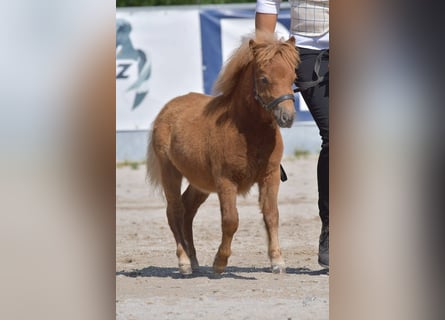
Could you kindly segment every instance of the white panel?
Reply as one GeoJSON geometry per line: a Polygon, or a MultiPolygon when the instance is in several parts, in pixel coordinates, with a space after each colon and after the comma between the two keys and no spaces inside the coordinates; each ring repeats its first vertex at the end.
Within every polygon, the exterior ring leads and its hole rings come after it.
{"type": "Polygon", "coordinates": [[[176,96],[192,91],[203,92],[200,22],[198,10],[189,10],[185,11],[175,10],[116,12],[117,26],[123,19],[130,23],[132,28],[129,34],[131,44],[124,45],[117,47],[116,74],[116,130],[148,129],[157,114],[165,103],[176,96]],[[143,51],[147,59],[144,72],[150,75],[146,81],[142,76],[139,86],[135,85],[136,88],[130,88],[139,78],[138,69],[137,50],[143,51]],[[148,92],[140,105],[132,110],[133,101],[137,92],[148,92]],[[118,58],[123,54],[123,59],[118,58]],[[127,55],[122,53],[131,52],[127,55]]]}

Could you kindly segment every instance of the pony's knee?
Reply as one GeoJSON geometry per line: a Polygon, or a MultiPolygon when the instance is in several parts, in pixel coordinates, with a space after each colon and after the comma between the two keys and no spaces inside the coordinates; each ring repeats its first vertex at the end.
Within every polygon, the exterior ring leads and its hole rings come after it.
{"type": "Polygon", "coordinates": [[[239,223],[238,215],[237,214],[235,215],[223,215],[222,219],[222,223],[223,233],[227,234],[232,235],[237,231],[239,223]]]}

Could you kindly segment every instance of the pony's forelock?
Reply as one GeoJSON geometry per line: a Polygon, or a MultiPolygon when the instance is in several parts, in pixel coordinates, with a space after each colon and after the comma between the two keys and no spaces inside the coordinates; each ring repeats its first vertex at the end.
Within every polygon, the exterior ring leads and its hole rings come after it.
{"type": "Polygon", "coordinates": [[[277,38],[276,34],[256,32],[256,35],[252,35],[244,37],[241,44],[232,54],[223,67],[214,85],[213,92],[216,95],[221,95],[230,96],[237,86],[237,80],[239,76],[254,58],[259,67],[268,63],[278,54],[282,56],[284,60],[288,63],[290,68],[296,68],[300,61],[297,49],[295,49],[293,41],[286,41],[277,38]]]}

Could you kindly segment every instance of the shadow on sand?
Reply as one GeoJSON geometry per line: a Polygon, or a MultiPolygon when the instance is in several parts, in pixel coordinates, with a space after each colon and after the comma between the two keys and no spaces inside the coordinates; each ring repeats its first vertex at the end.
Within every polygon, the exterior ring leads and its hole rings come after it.
{"type": "MultiPolygon", "coordinates": [[[[162,267],[150,266],[142,269],[127,271],[120,271],[116,272],[116,276],[121,275],[128,277],[169,277],[173,279],[186,279],[191,278],[206,277],[210,279],[221,279],[228,278],[244,280],[258,280],[253,276],[243,276],[238,273],[256,274],[254,273],[272,273],[270,268],[242,267],[237,267],[231,266],[227,267],[225,272],[221,274],[214,273],[212,267],[206,266],[200,266],[199,270],[190,275],[183,275],[179,273],[178,268],[174,267],[162,267]]],[[[311,270],[307,268],[288,268],[285,269],[287,274],[308,275],[314,276],[325,275],[329,274],[329,269],[311,270]]]]}

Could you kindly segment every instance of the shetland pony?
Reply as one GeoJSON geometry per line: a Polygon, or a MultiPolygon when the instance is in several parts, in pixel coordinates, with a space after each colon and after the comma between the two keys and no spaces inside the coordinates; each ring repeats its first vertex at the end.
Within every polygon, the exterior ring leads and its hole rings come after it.
{"type": "Polygon", "coordinates": [[[198,93],[191,93],[174,98],[164,106],[154,121],[147,152],[147,178],[153,185],[162,186],[167,204],[166,211],[169,225],[175,239],[179,270],[184,275],[198,270],[199,266],[194,245],[192,224],[198,209],[212,192],[216,192],[219,198],[222,221],[222,240],[213,262],[213,269],[217,274],[224,271],[231,253],[231,243],[239,222],[236,200],[238,194],[245,195],[255,183],[259,189],[259,204],[268,235],[268,253],[273,273],[284,273],[285,269],[278,238],[279,215],[277,201],[280,179],[280,163],[283,152],[283,143],[279,127],[291,127],[295,116],[293,85],[296,75],[295,70],[300,61],[293,37],[286,41],[277,39],[274,35],[246,39],[225,64],[214,86],[215,96],[210,96],[198,93]],[[181,196],[182,177],[188,179],[189,185],[181,196]]]}

